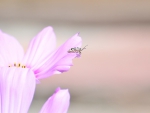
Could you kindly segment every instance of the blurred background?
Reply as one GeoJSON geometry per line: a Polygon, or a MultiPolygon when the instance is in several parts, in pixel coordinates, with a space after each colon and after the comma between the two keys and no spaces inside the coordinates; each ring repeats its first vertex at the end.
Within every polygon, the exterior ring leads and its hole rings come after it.
{"type": "Polygon", "coordinates": [[[32,104],[29,113],[37,113],[41,108],[44,103],[57,87],[68,88],[71,95],[71,104],[68,113],[150,113],[150,13],[150,0],[81,0],[60,0],[62,1],[54,0],[0,0],[0,29],[5,32],[17,38],[24,48],[26,50],[31,39],[40,31],[45,27],[49,26],[53,27],[57,37],[57,47],[64,43],[65,41],[79,31],[83,41],[83,46],[88,45],[86,49],[82,53],[82,57],[73,60],[74,66],[67,72],[59,75],[55,75],[45,79],[41,80],[41,84],[37,85],[35,96],[32,104]]]}

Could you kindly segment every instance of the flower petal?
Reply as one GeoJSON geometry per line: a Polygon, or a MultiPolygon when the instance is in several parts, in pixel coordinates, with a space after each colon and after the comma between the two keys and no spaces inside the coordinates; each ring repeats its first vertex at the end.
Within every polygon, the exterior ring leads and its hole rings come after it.
{"type": "Polygon", "coordinates": [[[0,33],[0,67],[2,67],[12,65],[15,63],[20,63],[21,59],[22,60],[24,53],[22,46],[21,46],[17,40],[13,37],[8,35],[9,34],[3,33],[1,30],[0,33]]]}
{"type": "Polygon", "coordinates": [[[55,35],[53,31],[53,28],[51,27],[47,27],[41,31],[38,35],[31,40],[29,47],[26,53],[22,62],[24,63],[22,64],[27,66],[26,67],[30,68],[34,66],[39,65],[45,58],[51,54],[54,49],[56,44],[56,40],[55,35]]]}
{"type": "Polygon", "coordinates": [[[53,95],[49,98],[42,108],[40,112],[41,113],[67,113],[69,107],[70,101],[70,95],[67,89],[66,90],[62,90],[59,88],[57,88],[57,89],[53,95]]]}
{"type": "Polygon", "coordinates": [[[37,79],[39,79],[47,77],[53,74],[60,73],[67,71],[71,68],[69,67],[72,66],[72,59],[76,57],[77,57],[77,53],[68,53],[68,51],[70,48],[77,47],[81,47],[82,41],[81,37],[77,36],[79,35],[77,34],[75,35],[64,43],[63,45],[54,52],[53,53],[51,56],[47,57],[47,59],[43,60],[43,62],[39,65],[35,67],[33,67],[33,70],[35,74],[37,79]]]}
{"type": "Polygon", "coordinates": [[[35,77],[32,71],[31,71],[27,69],[19,68],[11,67],[13,68],[3,67],[5,68],[0,68],[0,112],[3,113],[27,113],[28,110],[32,100],[35,89],[35,77]]]}

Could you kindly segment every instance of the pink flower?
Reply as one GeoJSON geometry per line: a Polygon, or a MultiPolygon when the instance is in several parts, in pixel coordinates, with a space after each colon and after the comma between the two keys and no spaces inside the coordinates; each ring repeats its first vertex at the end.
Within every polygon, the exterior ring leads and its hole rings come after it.
{"type": "MultiPolygon", "coordinates": [[[[6,67],[2,67],[4,68],[0,68],[0,113],[27,113],[30,106],[31,102],[33,98],[34,93],[36,84],[35,83],[35,76],[32,70],[27,68],[23,69],[24,68],[11,67],[13,68],[6,67]]],[[[40,112],[41,113],[66,113],[68,109],[69,105],[70,97],[68,90],[61,90],[59,87],[54,94],[49,98],[42,108],[40,112]]]]}
{"type": "Polygon", "coordinates": [[[74,53],[68,53],[68,50],[71,48],[76,47],[80,47],[82,42],[81,38],[78,35],[78,34],[75,35],[64,43],[64,44],[57,49],[55,49],[56,41],[55,35],[52,27],[48,27],[44,29],[39,33],[39,34],[32,39],[26,52],[25,55],[23,49],[17,40],[11,36],[0,31],[0,67],[14,67],[29,68],[33,71],[36,78],[36,79],[40,79],[45,78],[54,74],[58,74],[69,70],[72,65],[72,59],[78,56],[78,54],[74,53]]]}

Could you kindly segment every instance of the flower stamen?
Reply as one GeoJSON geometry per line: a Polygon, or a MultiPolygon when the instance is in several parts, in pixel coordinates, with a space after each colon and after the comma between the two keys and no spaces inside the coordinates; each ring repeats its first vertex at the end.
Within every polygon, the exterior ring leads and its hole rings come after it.
{"type": "Polygon", "coordinates": [[[18,66],[19,67],[22,65],[19,63],[18,66]]]}
{"type": "Polygon", "coordinates": [[[19,62],[18,64],[14,63],[14,65],[10,65],[7,67],[17,67],[26,68],[26,66],[25,65],[21,65],[19,62]]]}
{"type": "Polygon", "coordinates": [[[26,66],[22,66],[22,68],[26,68],[26,66]]]}

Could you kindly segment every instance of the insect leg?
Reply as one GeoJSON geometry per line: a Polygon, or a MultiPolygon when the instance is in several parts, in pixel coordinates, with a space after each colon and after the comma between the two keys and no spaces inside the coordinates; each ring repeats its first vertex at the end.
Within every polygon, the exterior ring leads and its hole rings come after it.
{"type": "Polygon", "coordinates": [[[87,48],[85,47],[87,46],[89,45],[87,45],[83,48],[82,47],[81,51],[87,48]]]}

